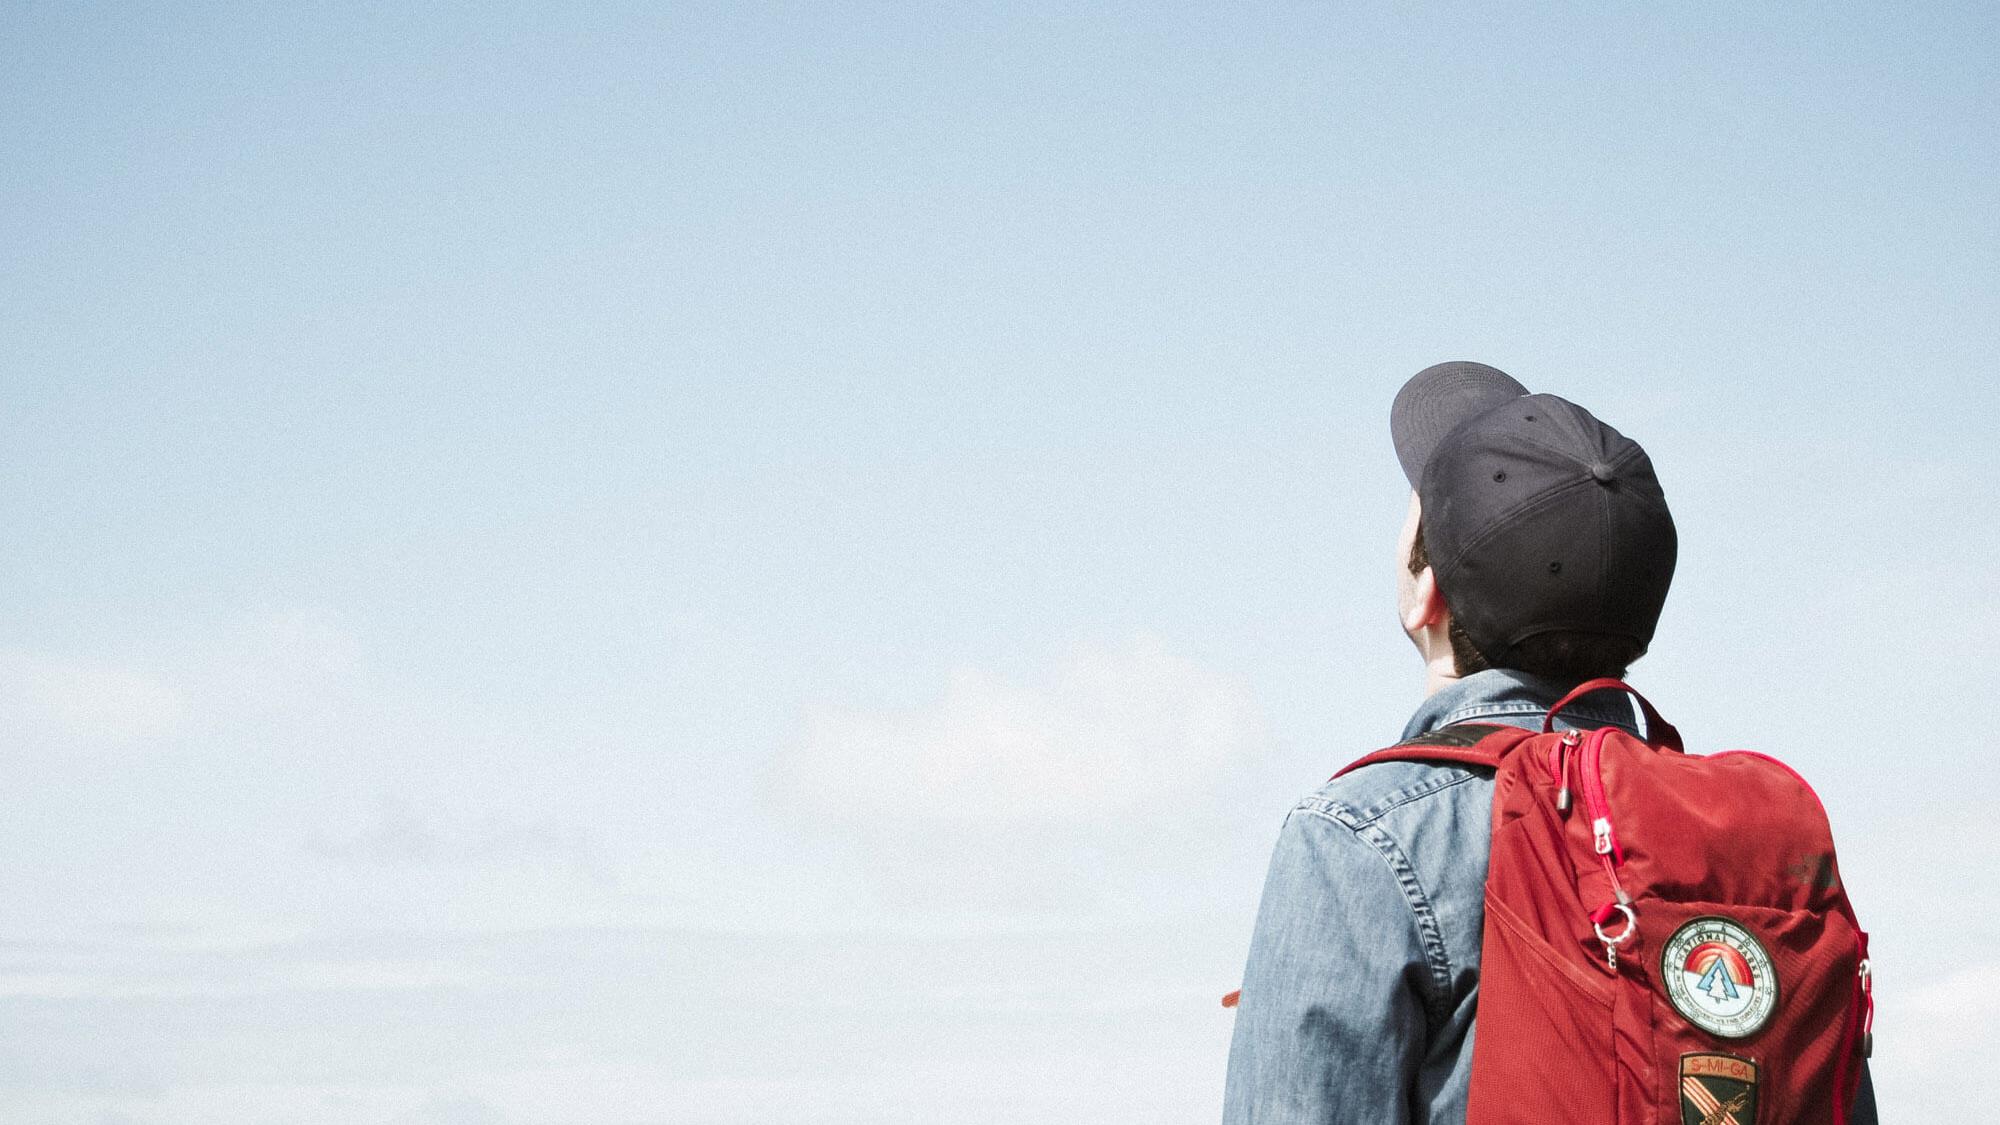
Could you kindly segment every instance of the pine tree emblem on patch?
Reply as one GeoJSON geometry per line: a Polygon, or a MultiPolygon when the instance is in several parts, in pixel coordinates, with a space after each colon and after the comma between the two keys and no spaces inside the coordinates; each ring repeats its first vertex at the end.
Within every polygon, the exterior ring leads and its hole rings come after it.
{"type": "Polygon", "coordinates": [[[1680,1057],[1680,1094],[1683,1125],[1754,1125],[1757,1113],[1758,1065],[1753,1061],[1723,1054],[1687,1054],[1680,1057]]]}
{"type": "Polygon", "coordinates": [[[1753,1035],[1766,1024],[1776,1008],[1779,984],[1769,953],[1746,928],[1726,918],[1711,916],[1692,920],[1676,930],[1663,947],[1660,975],[1668,997],[1676,1010],[1694,1025],[1718,1037],[1735,1039],[1753,1035]]]}

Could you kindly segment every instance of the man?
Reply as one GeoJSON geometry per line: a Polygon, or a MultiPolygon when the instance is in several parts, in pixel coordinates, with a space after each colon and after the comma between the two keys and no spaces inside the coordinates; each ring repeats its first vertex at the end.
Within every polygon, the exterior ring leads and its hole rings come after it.
{"type": "MultiPolygon", "coordinates": [[[[1285,820],[1267,876],[1237,1011],[1224,1100],[1227,1125],[1464,1123],[1469,1090],[1493,791],[1490,769],[1386,761],[1351,772],[1301,800],[1285,820]]],[[[1539,729],[1549,706],[1583,679],[1622,675],[1649,645],[1671,580],[1678,541],[1665,499],[1645,450],[1580,407],[1552,395],[1532,395],[1510,376],[1483,364],[1458,362],[1429,367],[1408,381],[1391,407],[1391,438],[1413,494],[1398,545],[1397,606],[1401,624],[1425,663],[1427,696],[1403,730],[1404,739],[1469,720],[1539,729]]],[[[1604,693],[1586,697],[1559,715],[1557,729],[1611,725],[1640,734],[1626,696],[1604,693]]],[[[1853,1123],[1875,1125],[1873,1098],[1865,1071],[1853,1123]]],[[[1388,740],[1354,747],[1350,759],[1388,740]]]]}

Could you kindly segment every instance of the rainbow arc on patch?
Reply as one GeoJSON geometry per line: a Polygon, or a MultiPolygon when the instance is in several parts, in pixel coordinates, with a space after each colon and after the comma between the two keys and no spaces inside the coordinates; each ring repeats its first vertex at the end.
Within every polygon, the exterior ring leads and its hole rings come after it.
{"type": "Polygon", "coordinates": [[[1754,987],[1755,981],[1751,967],[1741,951],[1721,941],[1704,941],[1690,950],[1683,965],[1685,971],[1700,978],[1695,988],[1717,999],[1736,999],[1740,990],[1754,987]]]}

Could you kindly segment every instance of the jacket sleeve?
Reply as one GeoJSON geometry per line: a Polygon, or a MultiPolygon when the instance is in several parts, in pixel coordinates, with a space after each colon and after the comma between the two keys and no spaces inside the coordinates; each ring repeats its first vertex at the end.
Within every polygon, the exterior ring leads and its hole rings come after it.
{"type": "Polygon", "coordinates": [[[1338,821],[1307,806],[1294,810],[1283,825],[1269,869],[1248,956],[1228,1064],[1224,1125],[1393,1125],[1407,1121],[1414,1077],[1425,1051],[1426,1021],[1422,984],[1429,973],[1412,908],[1386,856],[1338,821]]]}

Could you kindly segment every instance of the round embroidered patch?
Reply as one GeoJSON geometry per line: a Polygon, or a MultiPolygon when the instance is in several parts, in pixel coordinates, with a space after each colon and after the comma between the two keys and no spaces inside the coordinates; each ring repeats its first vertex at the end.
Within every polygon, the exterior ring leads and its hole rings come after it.
{"type": "Polygon", "coordinates": [[[1726,918],[1711,916],[1689,921],[1674,932],[1662,950],[1661,976],[1668,998],[1678,1012],[1696,1026],[1719,1037],[1735,1039],[1750,1036],[1762,1028],[1775,1010],[1778,997],[1778,981],[1769,953],[1747,929],[1726,918]]]}

